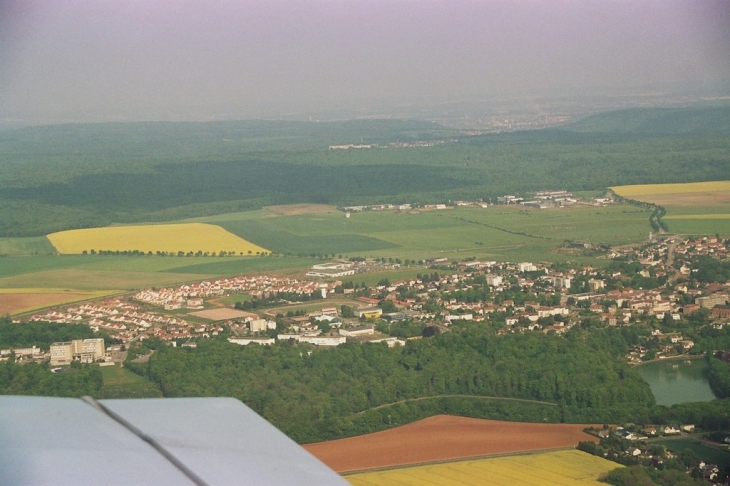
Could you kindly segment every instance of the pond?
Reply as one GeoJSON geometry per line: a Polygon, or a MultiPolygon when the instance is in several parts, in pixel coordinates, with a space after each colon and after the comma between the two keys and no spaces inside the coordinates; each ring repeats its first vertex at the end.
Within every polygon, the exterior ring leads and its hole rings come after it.
{"type": "Polygon", "coordinates": [[[654,361],[637,366],[637,370],[644,380],[647,381],[656,400],[657,404],[668,406],[681,403],[703,401],[710,401],[716,398],[709,385],[705,372],[708,363],[703,359],[694,359],[690,360],[680,359],[667,359],[654,361]]]}

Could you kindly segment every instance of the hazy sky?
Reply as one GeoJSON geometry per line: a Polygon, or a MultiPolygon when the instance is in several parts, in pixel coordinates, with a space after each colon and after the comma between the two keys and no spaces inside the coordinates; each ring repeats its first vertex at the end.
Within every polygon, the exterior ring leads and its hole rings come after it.
{"type": "Polygon", "coordinates": [[[727,90],[730,85],[730,0],[177,0],[0,0],[0,122],[47,123],[70,121],[137,120],[204,120],[222,118],[276,117],[283,114],[426,101],[528,97],[555,94],[614,92],[618,90],[727,90]]]}

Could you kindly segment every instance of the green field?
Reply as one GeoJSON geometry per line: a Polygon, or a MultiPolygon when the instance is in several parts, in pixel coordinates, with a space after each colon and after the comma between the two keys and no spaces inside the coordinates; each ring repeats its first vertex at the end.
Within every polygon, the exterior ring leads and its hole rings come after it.
{"type": "MultiPolygon", "coordinates": [[[[335,257],[376,257],[420,260],[445,257],[452,261],[472,258],[505,261],[572,261],[598,265],[605,263],[579,248],[582,243],[615,245],[645,240],[650,230],[647,211],[626,205],[617,204],[604,207],[580,205],[562,209],[528,209],[517,206],[494,206],[487,208],[459,208],[421,212],[371,211],[353,213],[347,219],[342,212],[314,214],[274,215],[267,211],[240,212],[195,220],[219,224],[242,237],[276,252],[278,256],[248,257],[179,257],[104,255],[49,255],[0,257],[0,288],[71,287],[82,290],[112,289],[131,290],[222,276],[257,273],[274,273],[300,276],[315,262],[335,257]]],[[[353,280],[375,283],[382,278],[396,279],[413,277],[418,272],[401,269],[356,276],[353,280]]],[[[17,252],[24,253],[28,245],[16,244],[17,252]]]]}
{"type": "Polygon", "coordinates": [[[724,236],[730,235],[730,219],[672,219],[664,218],[670,232],[685,235],[704,235],[709,234],[713,235],[718,234],[724,236]]]}
{"type": "MultiPolygon", "coordinates": [[[[244,213],[237,219],[210,218],[209,222],[216,222],[235,234],[280,253],[301,254],[333,254],[349,256],[381,256],[416,259],[444,256],[459,258],[473,256],[499,260],[550,259],[545,255],[569,240],[598,244],[622,244],[644,240],[649,233],[648,212],[629,206],[616,205],[605,207],[579,206],[562,209],[534,210],[517,207],[496,206],[485,209],[468,208],[415,212],[371,211],[352,213],[349,219],[341,213],[250,218],[244,213]]],[[[553,258],[561,259],[558,253],[553,258]]]]}
{"type": "Polygon", "coordinates": [[[145,378],[131,372],[117,364],[113,366],[100,367],[103,378],[103,386],[100,392],[100,398],[159,398],[163,396],[160,390],[156,388],[154,384],[145,378]]]}
{"type": "Polygon", "coordinates": [[[9,255],[44,255],[56,253],[56,250],[46,237],[27,237],[23,238],[0,238],[0,256],[9,255]]]}

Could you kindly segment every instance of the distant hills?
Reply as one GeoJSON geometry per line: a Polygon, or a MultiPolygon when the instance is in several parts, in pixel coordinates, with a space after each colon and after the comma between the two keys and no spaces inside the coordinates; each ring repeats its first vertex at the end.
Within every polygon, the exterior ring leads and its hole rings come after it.
{"type": "Polygon", "coordinates": [[[724,180],[730,172],[730,108],[695,109],[635,109],[592,116],[565,128],[496,134],[465,135],[435,123],[410,120],[361,120],[334,122],[246,121],[195,123],[156,122],[87,124],[34,127],[0,132],[0,236],[36,236],[67,229],[104,226],[114,222],[131,223],[165,221],[253,209],[275,204],[312,203],[347,205],[382,203],[431,203],[462,199],[494,200],[497,196],[549,189],[597,190],[616,185],[724,180]],[[330,145],[372,145],[374,147],[331,150],[330,145]]]}
{"type": "Polygon", "coordinates": [[[578,132],[595,133],[652,134],[687,134],[730,133],[730,106],[725,107],[691,108],[636,108],[597,114],[583,119],[564,128],[567,130],[578,132]]]}

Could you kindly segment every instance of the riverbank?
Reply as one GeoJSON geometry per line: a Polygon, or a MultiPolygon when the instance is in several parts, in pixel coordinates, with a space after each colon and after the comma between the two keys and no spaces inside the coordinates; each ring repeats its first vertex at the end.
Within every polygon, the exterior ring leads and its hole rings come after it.
{"type": "Polygon", "coordinates": [[[706,355],[702,354],[703,355],[680,355],[663,357],[637,363],[629,363],[630,365],[635,366],[641,366],[647,364],[658,362],[664,362],[672,360],[689,360],[704,359],[706,355]]]}

